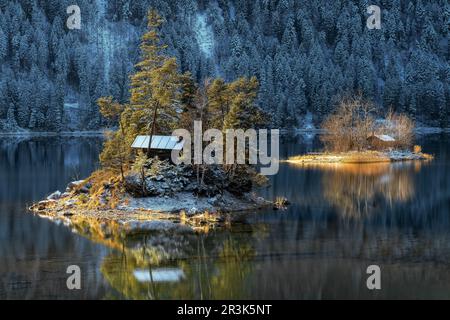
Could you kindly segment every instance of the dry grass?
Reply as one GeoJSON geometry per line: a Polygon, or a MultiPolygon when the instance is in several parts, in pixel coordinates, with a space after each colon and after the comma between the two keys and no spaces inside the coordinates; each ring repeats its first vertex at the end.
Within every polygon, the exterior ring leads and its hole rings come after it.
{"type": "Polygon", "coordinates": [[[345,155],[344,156],[342,162],[345,163],[369,163],[386,162],[390,162],[391,160],[386,154],[375,151],[364,151],[366,152],[361,152],[349,153],[345,155]]]}
{"type": "Polygon", "coordinates": [[[355,151],[338,153],[316,153],[304,155],[290,157],[286,162],[290,163],[305,164],[330,163],[344,163],[353,164],[376,163],[387,163],[395,161],[408,160],[429,160],[433,159],[433,156],[425,153],[417,153],[406,155],[400,159],[395,159],[386,152],[368,150],[359,152],[355,151]]]}
{"type": "Polygon", "coordinates": [[[286,161],[291,162],[316,163],[320,162],[335,163],[360,163],[383,162],[389,162],[390,160],[385,154],[380,152],[374,151],[366,151],[364,152],[359,152],[337,153],[324,153],[310,154],[298,156],[291,157],[286,161]]]}
{"type": "Polygon", "coordinates": [[[98,170],[93,173],[86,181],[85,186],[88,182],[92,185],[90,189],[89,196],[89,200],[85,203],[87,208],[92,209],[107,207],[112,209],[116,208],[118,204],[122,201],[125,191],[120,175],[109,170],[98,170]],[[107,203],[102,203],[102,199],[107,199],[107,203]]]}
{"type": "Polygon", "coordinates": [[[286,197],[277,196],[274,202],[274,209],[286,209],[289,203],[289,202],[286,197]]]}

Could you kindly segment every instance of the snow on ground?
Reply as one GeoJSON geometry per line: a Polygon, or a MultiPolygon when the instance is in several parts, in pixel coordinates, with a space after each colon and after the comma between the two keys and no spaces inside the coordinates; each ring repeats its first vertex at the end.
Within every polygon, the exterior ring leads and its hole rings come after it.
{"type": "MultiPolygon", "coordinates": [[[[143,209],[161,212],[177,212],[184,211],[189,215],[200,213],[205,211],[216,212],[219,208],[223,211],[237,211],[246,210],[257,207],[254,202],[247,199],[239,199],[227,193],[220,197],[207,198],[203,197],[195,197],[189,192],[181,192],[171,197],[157,197],[135,198],[131,197],[125,209],[130,211],[143,209]]],[[[264,202],[260,199],[256,199],[262,204],[264,202]]]]}

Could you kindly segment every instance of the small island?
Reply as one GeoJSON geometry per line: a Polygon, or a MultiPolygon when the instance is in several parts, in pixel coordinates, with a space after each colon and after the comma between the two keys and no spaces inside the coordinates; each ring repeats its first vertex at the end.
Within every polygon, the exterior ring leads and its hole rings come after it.
{"type": "Polygon", "coordinates": [[[336,164],[343,163],[361,164],[371,163],[428,160],[432,160],[434,156],[422,152],[422,148],[418,145],[413,145],[415,125],[413,121],[405,115],[391,110],[385,115],[381,114],[373,103],[364,100],[362,96],[343,98],[340,102],[337,110],[324,121],[322,128],[325,133],[320,137],[326,151],[290,157],[286,162],[291,164],[302,165],[336,164]]]}
{"type": "MultiPolygon", "coordinates": [[[[98,225],[90,220],[103,221],[102,225],[119,224],[124,232],[135,232],[139,230],[182,228],[190,227],[195,228],[228,223],[239,218],[238,213],[277,205],[254,194],[253,189],[266,183],[267,179],[256,172],[250,164],[175,164],[170,156],[182,150],[183,141],[171,134],[175,128],[182,128],[189,132],[194,131],[194,121],[203,123],[203,131],[214,128],[220,132],[230,129],[248,129],[262,126],[268,119],[256,104],[258,85],[256,78],[240,78],[230,84],[221,79],[208,79],[198,85],[190,73],[180,73],[176,59],[167,54],[167,46],[161,43],[159,33],[163,20],[154,9],[148,12],[148,32],[142,36],[141,51],[141,60],[137,63],[135,73],[131,75],[130,100],[126,102],[115,101],[113,97],[103,97],[98,100],[99,109],[109,125],[115,129],[108,133],[100,159],[100,168],[84,180],[71,182],[63,192],[56,191],[45,200],[31,206],[31,211],[41,216],[62,220],[83,225],[98,225]]],[[[277,204],[284,205],[285,201],[278,199],[277,204]]]]}

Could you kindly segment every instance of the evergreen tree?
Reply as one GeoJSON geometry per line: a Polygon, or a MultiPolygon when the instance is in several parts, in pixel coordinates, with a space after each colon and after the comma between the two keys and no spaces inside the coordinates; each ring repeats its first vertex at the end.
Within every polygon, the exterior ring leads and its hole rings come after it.
{"type": "Polygon", "coordinates": [[[393,58],[391,58],[388,65],[387,72],[387,77],[384,88],[383,100],[383,104],[386,110],[391,109],[391,108],[396,112],[399,103],[401,84],[399,74],[393,58]]]}
{"type": "Polygon", "coordinates": [[[144,120],[139,131],[149,133],[151,137],[155,135],[157,129],[164,133],[175,125],[177,118],[177,108],[176,104],[180,90],[180,76],[177,69],[177,64],[175,58],[169,58],[162,53],[167,47],[160,42],[159,29],[163,21],[155,10],[150,10],[148,16],[148,31],[142,38],[141,50],[142,52],[141,61],[136,65],[137,71],[131,78],[131,106],[139,110],[144,120]]]}
{"type": "Polygon", "coordinates": [[[4,60],[6,59],[8,52],[8,39],[6,35],[3,31],[1,27],[0,28],[0,63],[4,60]]]}
{"type": "Polygon", "coordinates": [[[254,77],[249,79],[245,78],[241,78],[229,84],[229,89],[231,93],[232,97],[230,109],[225,117],[224,124],[224,129],[242,129],[244,130],[257,127],[264,123],[264,116],[257,106],[255,104],[255,100],[257,95],[258,83],[257,79],[254,77]]]}

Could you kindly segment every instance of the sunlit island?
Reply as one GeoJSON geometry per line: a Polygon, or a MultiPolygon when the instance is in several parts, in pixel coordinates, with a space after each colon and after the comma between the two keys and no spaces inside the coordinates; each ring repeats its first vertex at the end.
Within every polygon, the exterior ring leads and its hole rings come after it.
{"type": "Polygon", "coordinates": [[[432,160],[433,156],[422,152],[422,147],[413,144],[415,126],[413,121],[405,115],[396,113],[390,110],[386,115],[381,116],[379,110],[371,103],[359,96],[341,99],[338,109],[326,119],[323,124],[324,133],[321,138],[326,151],[290,157],[286,162],[294,164],[305,165],[309,164],[372,163],[421,160],[432,160]]]}
{"type": "Polygon", "coordinates": [[[227,224],[239,218],[239,212],[252,211],[260,208],[285,206],[287,202],[282,197],[273,203],[255,195],[254,189],[268,181],[249,164],[174,164],[169,154],[177,150],[182,142],[171,136],[174,129],[181,128],[191,132],[194,121],[202,121],[204,130],[215,129],[220,132],[230,129],[247,129],[264,126],[268,117],[256,104],[258,82],[256,78],[240,78],[230,83],[220,79],[209,79],[197,84],[190,73],[181,73],[175,58],[168,55],[165,45],[161,43],[159,34],[162,20],[156,11],[151,10],[148,15],[148,32],[142,37],[141,50],[141,61],[137,64],[135,73],[131,75],[130,100],[126,103],[116,102],[111,96],[98,99],[99,110],[114,130],[109,133],[100,157],[100,168],[85,180],[70,183],[64,192],[58,191],[30,208],[34,213],[69,223],[76,230],[93,229],[97,225],[107,230],[112,224],[126,234],[141,230],[147,231],[158,230],[207,228],[219,224],[227,224]],[[105,222],[99,224],[93,220],[105,222]]]}
{"type": "Polygon", "coordinates": [[[424,160],[432,160],[434,156],[418,151],[409,151],[395,150],[379,151],[368,150],[364,151],[333,152],[311,153],[304,155],[291,157],[285,162],[295,164],[328,164],[349,163],[358,164],[388,162],[405,161],[424,160]]]}

